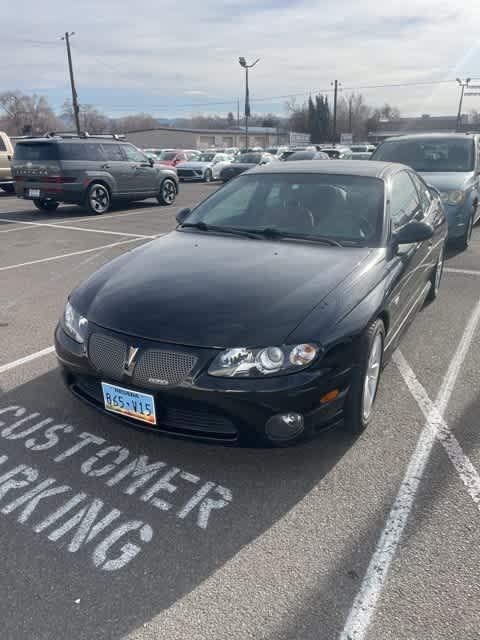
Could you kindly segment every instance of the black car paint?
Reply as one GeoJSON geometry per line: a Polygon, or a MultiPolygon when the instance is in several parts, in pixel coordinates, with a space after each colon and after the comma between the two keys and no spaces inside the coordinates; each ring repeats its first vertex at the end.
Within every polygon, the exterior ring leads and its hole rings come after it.
{"type": "MultiPolygon", "coordinates": [[[[433,237],[422,242],[399,246],[390,230],[388,193],[391,176],[404,167],[394,166],[382,174],[386,187],[383,237],[380,247],[331,247],[308,242],[249,239],[192,230],[179,230],[121,256],[98,271],[70,295],[73,306],[102,332],[122,335],[130,345],[168,345],[202,354],[192,377],[177,387],[158,389],[155,394],[159,406],[168,401],[193,403],[230,417],[238,427],[238,441],[254,435],[263,437],[265,420],[279,411],[303,411],[308,434],[320,427],[330,426],[340,420],[343,402],[348,392],[353,369],[357,366],[357,339],[373,319],[382,317],[387,331],[385,361],[393,350],[404,329],[428,294],[429,281],[446,238],[446,218],[439,198],[435,196],[423,219],[433,228],[433,237]],[[207,369],[220,349],[302,343],[315,342],[322,346],[322,356],[310,367],[295,374],[256,379],[218,378],[208,375],[207,369]],[[324,406],[319,403],[320,397],[334,387],[342,391],[336,401],[324,406]]],[[[59,324],[56,333],[56,347],[68,385],[74,390],[78,373],[98,377],[83,349],[70,340],[59,324]]],[[[193,437],[209,437],[190,431],[175,430],[175,434],[193,437]]]]}
{"type": "Polygon", "coordinates": [[[231,179],[258,165],[251,163],[232,163],[223,169],[220,173],[220,177],[221,181],[226,182],[231,179]]]}

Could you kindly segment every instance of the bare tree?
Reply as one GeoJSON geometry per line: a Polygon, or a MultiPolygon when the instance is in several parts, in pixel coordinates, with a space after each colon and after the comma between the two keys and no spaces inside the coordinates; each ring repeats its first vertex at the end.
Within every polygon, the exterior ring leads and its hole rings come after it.
{"type": "Polygon", "coordinates": [[[34,134],[41,134],[56,128],[58,121],[56,116],[45,97],[36,95],[29,96],[17,91],[8,91],[0,94],[0,111],[3,112],[2,122],[2,126],[11,135],[34,134]]]}

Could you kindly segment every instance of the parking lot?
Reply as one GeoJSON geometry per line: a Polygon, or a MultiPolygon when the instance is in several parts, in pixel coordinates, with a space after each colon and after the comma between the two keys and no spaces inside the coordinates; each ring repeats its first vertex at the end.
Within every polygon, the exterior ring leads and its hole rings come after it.
{"type": "Polygon", "coordinates": [[[185,183],[174,207],[159,207],[153,200],[114,210],[103,216],[88,216],[78,207],[61,206],[54,214],[39,213],[29,202],[0,194],[0,535],[2,558],[0,615],[4,640],[70,638],[88,640],[125,637],[134,640],[316,639],[441,640],[480,638],[479,605],[480,452],[478,431],[480,410],[480,229],[476,228],[468,252],[449,255],[439,300],[420,311],[383,375],[373,424],[354,442],[340,428],[320,435],[315,441],[282,450],[232,448],[174,439],[133,429],[86,406],[63,388],[52,347],[53,330],[72,288],[108,260],[173,229],[177,210],[195,204],[218,186],[185,183]]]}

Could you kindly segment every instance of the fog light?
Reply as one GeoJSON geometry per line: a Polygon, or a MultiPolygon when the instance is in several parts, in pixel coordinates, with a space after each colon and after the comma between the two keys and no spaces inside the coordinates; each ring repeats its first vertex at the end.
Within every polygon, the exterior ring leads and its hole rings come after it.
{"type": "Polygon", "coordinates": [[[282,441],[284,442],[293,439],[302,433],[304,429],[304,420],[302,415],[294,412],[290,412],[288,413],[275,415],[267,421],[265,429],[267,437],[272,441],[282,441]]]}
{"type": "Polygon", "coordinates": [[[340,392],[338,389],[335,389],[322,396],[320,399],[320,404],[326,404],[332,401],[337,398],[340,392]]]}

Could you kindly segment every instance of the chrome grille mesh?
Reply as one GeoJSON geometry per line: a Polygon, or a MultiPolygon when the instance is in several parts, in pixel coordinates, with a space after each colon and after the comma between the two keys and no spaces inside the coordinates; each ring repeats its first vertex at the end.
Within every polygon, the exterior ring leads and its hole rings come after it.
{"type": "Polygon", "coordinates": [[[120,380],[122,376],[124,364],[127,353],[127,345],[121,341],[111,337],[98,333],[94,333],[91,337],[89,343],[89,358],[94,367],[103,374],[115,379],[120,380]]]}
{"type": "Polygon", "coordinates": [[[134,383],[140,386],[143,384],[173,385],[181,383],[185,378],[191,372],[197,361],[196,357],[186,353],[161,350],[148,350],[141,353],[135,368],[133,379],[134,383]]]}

